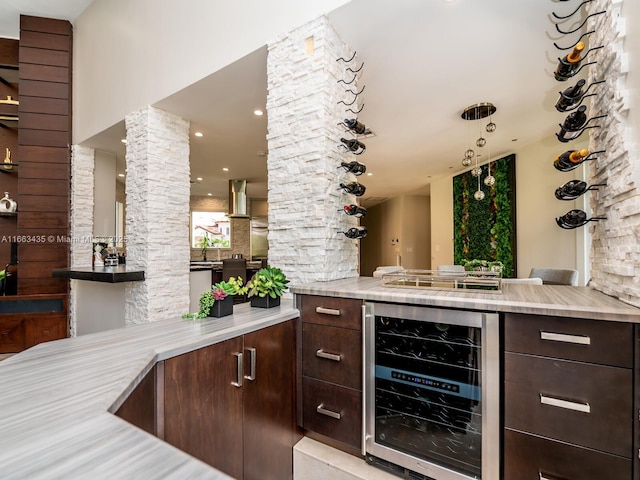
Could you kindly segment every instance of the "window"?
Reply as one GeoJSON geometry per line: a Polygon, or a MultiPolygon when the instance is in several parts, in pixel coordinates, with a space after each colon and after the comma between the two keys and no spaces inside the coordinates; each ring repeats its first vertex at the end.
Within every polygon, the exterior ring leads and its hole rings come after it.
{"type": "Polygon", "coordinates": [[[207,248],[230,248],[231,244],[230,227],[230,221],[226,212],[198,212],[194,211],[191,215],[191,248],[202,248],[208,239],[207,248]]]}

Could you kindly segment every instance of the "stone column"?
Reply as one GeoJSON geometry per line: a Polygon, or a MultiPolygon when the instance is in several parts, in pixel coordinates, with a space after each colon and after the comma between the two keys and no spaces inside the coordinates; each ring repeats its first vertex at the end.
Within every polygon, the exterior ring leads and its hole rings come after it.
{"type": "MultiPolygon", "coordinates": [[[[70,221],[70,267],[91,267],[92,263],[93,212],[94,206],[94,149],[73,144],[71,151],[71,198],[70,221]]],[[[78,280],[70,280],[69,305],[69,336],[76,336],[76,327],[77,323],[76,312],[78,280]]]]}
{"type": "MultiPolygon", "coordinates": [[[[348,239],[340,232],[358,224],[357,220],[339,212],[344,204],[356,203],[355,197],[339,192],[339,183],[356,179],[339,167],[341,161],[350,161],[357,158],[340,147],[340,137],[351,138],[339,124],[346,118],[354,118],[355,114],[345,112],[346,108],[358,109],[357,102],[347,108],[340,101],[351,102],[355,95],[345,92],[346,87],[357,91],[357,81],[347,86],[338,80],[351,80],[353,74],[345,70],[349,66],[355,69],[356,60],[349,64],[336,60],[341,57],[348,59],[354,54],[323,16],[279,38],[268,46],[267,72],[268,80],[267,112],[268,116],[268,159],[269,231],[268,236],[270,265],[280,267],[294,284],[358,276],[358,241],[348,239]]],[[[366,153],[360,161],[366,164],[366,153]]]]}
{"type": "Polygon", "coordinates": [[[136,324],[177,317],[189,311],[189,198],[190,194],[189,139],[189,122],[151,106],[126,116],[127,147],[126,152],[126,195],[127,269],[146,271],[145,281],[128,283],[125,292],[125,320],[127,325],[136,324]]]}
{"type": "Polygon", "coordinates": [[[598,62],[590,67],[587,85],[595,81],[606,80],[603,84],[592,87],[594,93],[588,113],[590,117],[608,115],[592,123],[602,127],[590,129],[589,151],[607,151],[597,155],[598,160],[590,163],[589,184],[607,184],[589,195],[593,216],[603,216],[607,219],[589,225],[592,236],[591,258],[592,276],[591,284],[595,289],[640,307],[640,285],[638,281],[640,270],[640,251],[637,246],[640,235],[640,164],[636,147],[633,143],[629,118],[629,93],[627,89],[628,59],[624,51],[625,29],[621,0],[597,0],[587,5],[588,13],[594,13],[605,10],[606,14],[595,16],[588,25],[589,30],[596,30],[589,38],[589,47],[605,46],[589,54],[588,60],[598,62]]]}

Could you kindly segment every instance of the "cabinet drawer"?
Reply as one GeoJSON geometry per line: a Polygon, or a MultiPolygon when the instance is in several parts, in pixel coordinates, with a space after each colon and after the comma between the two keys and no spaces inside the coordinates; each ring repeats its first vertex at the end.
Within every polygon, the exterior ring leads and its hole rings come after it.
{"type": "Polygon", "coordinates": [[[301,297],[301,317],[303,322],[361,330],[362,304],[362,300],[347,299],[319,296],[308,296],[306,295],[301,297]]]}
{"type": "Polygon", "coordinates": [[[361,445],[362,423],[362,403],[361,392],[347,388],[313,379],[303,376],[303,428],[316,432],[359,449],[361,445]]]}
{"type": "Polygon", "coordinates": [[[361,332],[354,330],[307,323],[303,323],[303,375],[352,388],[361,391],[362,377],[362,347],[361,332]]]}
{"type": "Polygon", "coordinates": [[[24,322],[22,318],[0,318],[0,353],[14,353],[19,352],[25,349],[25,341],[24,322]]]}
{"type": "Polygon", "coordinates": [[[632,324],[614,322],[556,317],[515,314],[506,314],[504,325],[505,350],[515,352],[554,357],[631,368],[633,364],[633,335],[632,324]]]}
{"type": "Polygon", "coordinates": [[[504,438],[504,480],[543,480],[629,480],[632,474],[631,469],[631,460],[624,458],[549,440],[505,429],[504,438]]]}
{"type": "Polygon", "coordinates": [[[632,396],[632,371],[627,369],[517,354],[505,353],[505,427],[527,432],[596,449],[630,458],[632,454],[632,425],[633,421],[632,396]]]}

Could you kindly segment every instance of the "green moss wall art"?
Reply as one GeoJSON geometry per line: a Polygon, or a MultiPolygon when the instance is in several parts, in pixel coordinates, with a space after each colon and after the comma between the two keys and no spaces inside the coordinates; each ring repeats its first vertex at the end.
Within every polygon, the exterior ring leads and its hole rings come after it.
{"type": "Polygon", "coordinates": [[[516,262],[515,155],[513,154],[490,163],[491,174],[497,179],[493,187],[485,186],[483,180],[487,175],[488,165],[482,166],[480,186],[486,196],[481,201],[475,200],[474,195],[478,187],[478,179],[472,176],[470,171],[453,177],[454,254],[454,263],[458,265],[473,259],[503,262],[503,277],[517,277],[516,262]]]}

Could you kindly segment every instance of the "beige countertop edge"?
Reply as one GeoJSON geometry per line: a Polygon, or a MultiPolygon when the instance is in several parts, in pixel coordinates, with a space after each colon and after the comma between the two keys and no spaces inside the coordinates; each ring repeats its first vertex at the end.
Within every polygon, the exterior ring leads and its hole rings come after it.
{"type": "Polygon", "coordinates": [[[299,295],[305,294],[357,299],[373,301],[476,310],[554,316],[640,323],[640,309],[588,287],[578,287],[543,285],[504,284],[502,293],[470,293],[431,289],[421,289],[385,287],[379,278],[364,277],[353,278],[291,286],[292,293],[299,295]]]}

